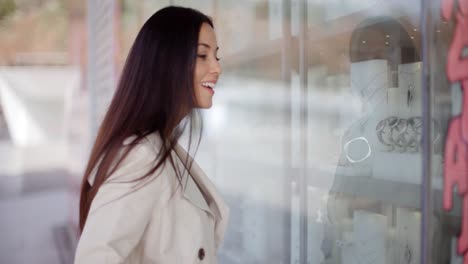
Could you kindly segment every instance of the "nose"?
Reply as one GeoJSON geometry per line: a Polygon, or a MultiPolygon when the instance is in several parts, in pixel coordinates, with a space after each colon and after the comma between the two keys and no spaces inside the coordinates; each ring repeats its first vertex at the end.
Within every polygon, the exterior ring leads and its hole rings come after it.
{"type": "Polygon", "coordinates": [[[211,69],[211,73],[219,75],[221,75],[222,71],[222,68],[220,62],[218,60],[214,60],[214,62],[212,64],[211,69]]]}

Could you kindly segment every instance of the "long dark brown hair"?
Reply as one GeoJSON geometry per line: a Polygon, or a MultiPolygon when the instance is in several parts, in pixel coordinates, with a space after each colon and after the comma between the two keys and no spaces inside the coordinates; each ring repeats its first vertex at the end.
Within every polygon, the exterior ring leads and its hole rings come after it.
{"type": "Polygon", "coordinates": [[[202,122],[197,116],[196,103],[194,91],[194,74],[197,52],[199,32],[203,23],[207,23],[213,27],[211,19],[198,11],[188,8],[170,6],[162,9],[150,17],[145,23],[138,34],[131,48],[126,61],[115,93],[98,132],[84,175],[81,188],[79,222],[80,232],[84,227],[91,204],[100,187],[116,169],[136,144],[149,134],[157,132],[164,143],[158,153],[154,167],[137,180],[150,176],[168,160],[176,170],[170,153],[180,137],[186,125],[181,127],[181,119],[189,120],[190,128],[190,140],[194,121],[202,122]],[[124,140],[131,136],[136,136],[125,150],[123,155],[119,154],[122,149],[124,140]],[[87,180],[93,172],[95,176],[92,186],[87,180]]]}

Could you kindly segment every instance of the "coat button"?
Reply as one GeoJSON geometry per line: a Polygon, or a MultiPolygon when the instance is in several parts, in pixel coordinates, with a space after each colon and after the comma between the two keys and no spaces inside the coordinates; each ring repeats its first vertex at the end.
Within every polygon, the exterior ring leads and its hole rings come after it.
{"type": "Polygon", "coordinates": [[[200,248],[198,252],[198,256],[199,260],[203,260],[205,256],[205,250],[202,248],[200,248]]]}

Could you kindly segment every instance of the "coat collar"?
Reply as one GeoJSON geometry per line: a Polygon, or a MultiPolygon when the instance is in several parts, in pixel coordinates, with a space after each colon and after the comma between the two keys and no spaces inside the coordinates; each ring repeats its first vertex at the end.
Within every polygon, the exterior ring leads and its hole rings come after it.
{"type": "MultiPolygon", "coordinates": [[[[201,190],[205,195],[206,199],[208,200],[209,208],[214,209],[210,212],[215,213],[215,242],[216,248],[219,248],[223,240],[227,227],[229,216],[229,209],[213,184],[198,165],[186,151],[177,143],[174,148],[174,151],[182,162],[183,163],[188,162],[190,166],[189,174],[193,177],[188,177],[188,180],[184,187],[184,197],[192,201],[195,205],[199,204],[203,207],[202,203],[207,204],[206,200],[201,196],[202,201],[200,200],[201,190]],[[198,186],[197,191],[193,188],[190,186],[198,186]],[[190,179],[193,179],[193,185],[190,180],[190,179]],[[195,196],[196,191],[199,195],[195,196]]],[[[189,176],[186,172],[185,175],[189,176]]]]}
{"type": "MultiPolygon", "coordinates": [[[[215,222],[215,237],[216,247],[219,247],[224,237],[228,222],[229,216],[229,209],[213,184],[198,165],[188,153],[177,143],[174,147],[173,151],[176,164],[180,164],[182,169],[182,180],[183,196],[193,204],[203,210],[214,216],[215,222]],[[189,165],[191,164],[190,170],[186,170],[184,165],[187,161],[189,165]]],[[[159,150],[162,145],[162,140],[158,133],[154,133],[149,135],[145,138],[155,149],[159,150]]],[[[135,137],[131,137],[125,140],[124,145],[130,143],[135,137]]],[[[92,185],[94,181],[94,176],[93,172],[89,179],[90,184],[92,185]]]]}
{"type": "MultiPolygon", "coordinates": [[[[228,218],[229,210],[223,199],[216,188],[203,171],[193,159],[178,142],[174,147],[173,151],[176,155],[176,157],[182,166],[185,164],[191,165],[188,175],[185,169],[181,170],[183,178],[182,179],[182,185],[184,193],[184,197],[191,201],[194,205],[220,219],[228,218]],[[186,177],[189,175],[193,177],[186,177]],[[202,197],[204,193],[205,197],[202,197]]],[[[146,137],[158,150],[162,144],[162,139],[156,131],[155,133],[149,135],[146,137]]]]}
{"type": "Polygon", "coordinates": [[[222,219],[227,216],[227,208],[221,196],[216,189],[212,182],[211,182],[203,171],[193,159],[178,142],[174,147],[174,151],[184,165],[185,164],[191,165],[189,172],[190,176],[185,172],[182,183],[185,197],[190,200],[196,205],[202,209],[222,219]],[[205,196],[203,198],[202,192],[205,196]]]}

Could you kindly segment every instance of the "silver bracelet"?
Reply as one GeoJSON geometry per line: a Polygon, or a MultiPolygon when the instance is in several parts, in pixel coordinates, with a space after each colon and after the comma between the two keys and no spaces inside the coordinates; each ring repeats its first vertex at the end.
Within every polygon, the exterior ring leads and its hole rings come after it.
{"type": "Polygon", "coordinates": [[[349,141],[344,145],[344,149],[347,160],[351,163],[358,163],[363,161],[370,157],[370,156],[372,152],[371,147],[368,141],[365,137],[358,137],[349,141]],[[349,145],[356,141],[363,141],[367,144],[368,148],[368,152],[367,153],[363,158],[355,160],[350,157],[348,151],[349,145]]]}

